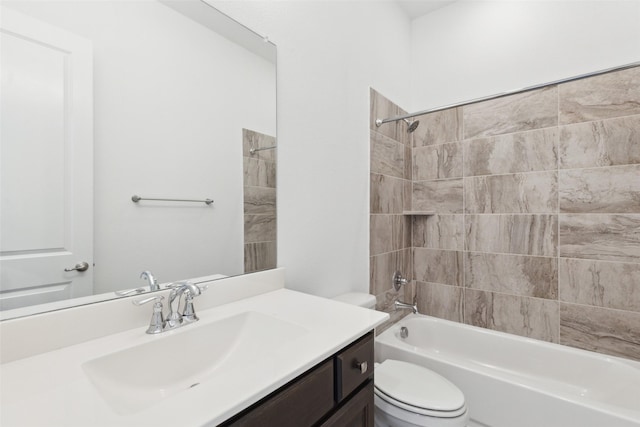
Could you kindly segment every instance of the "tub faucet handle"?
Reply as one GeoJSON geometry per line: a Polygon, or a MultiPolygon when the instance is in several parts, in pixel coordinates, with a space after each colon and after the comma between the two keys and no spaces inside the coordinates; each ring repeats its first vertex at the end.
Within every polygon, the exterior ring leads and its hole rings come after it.
{"type": "Polygon", "coordinates": [[[392,283],[394,287],[394,288],[397,292],[399,290],[401,286],[406,285],[409,283],[409,279],[403,277],[401,272],[400,271],[396,271],[393,275],[392,279],[392,283]]]}

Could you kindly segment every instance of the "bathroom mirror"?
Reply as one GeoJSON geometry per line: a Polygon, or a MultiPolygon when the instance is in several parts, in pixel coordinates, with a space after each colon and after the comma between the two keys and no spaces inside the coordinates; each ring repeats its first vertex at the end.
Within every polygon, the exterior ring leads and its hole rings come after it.
{"type": "Polygon", "coordinates": [[[148,269],[160,284],[193,278],[219,278],[275,267],[276,73],[276,45],[200,0],[109,0],[103,1],[3,0],[0,13],[2,57],[2,128],[0,196],[0,301],[2,319],[119,297],[116,292],[141,288],[132,294],[149,291],[149,282],[139,276],[148,269]]]}

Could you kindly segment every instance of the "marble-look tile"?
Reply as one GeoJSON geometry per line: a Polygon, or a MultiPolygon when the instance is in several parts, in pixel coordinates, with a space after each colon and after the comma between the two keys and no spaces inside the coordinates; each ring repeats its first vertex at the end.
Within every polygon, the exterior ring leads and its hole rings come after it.
{"type": "Polygon", "coordinates": [[[458,322],[463,322],[463,290],[461,287],[422,282],[416,282],[416,296],[418,309],[418,313],[458,322]]]}
{"type": "Polygon", "coordinates": [[[474,138],[518,132],[556,126],[558,122],[557,105],[557,86],[549,86],[544,88],[502,97],[469,105],[463,106],[464,130],[464,139],[474,138]]]}
{"type": "Polygon", "coordinates": [[[625,166],[607,167],[591,169],[567,170],[560,171],[559,178],[560,212],[569,213],[640,213],[640,165],[629,165],[625,166]]]}
{"type": "Polygon", "coordinates": [[[259,159],[255,159],[247,157],[243,157],[243,171],[244,175],[243,182],[245,186],[254,186],[276,188],[276,163],[271,161],[267,161],[259,159]]]}
{"type": "Polygon", "coordinates": [[[450,143],[414,148],[413,151],[413,180],[419,181],[462,177],[462,159],[462,147],[460,143],[450,143]]]}
{"type": "Polygon", "coordinates": [[[460,107],[427,114],[421,116],[417,116],[413,119],[421,121],[418,127],[413,133],[413,146],[418,147],[460,141],[462,136],[462,108],[460,107]]]}
{"type": "Polygon", "coordinates": [[[625,263],[559,258],[559,301],[616,309],[640,312],[640,264],[634,263],[625,263]]]}
{"type": "Polygon", "coordinates": [[[495,293],[469,289],[466,289],[464,299],[464,315],[465,323],[494,330],[556,343],[559,341],[558,325],[559,321],[558,301],[495,293]]]}
{"type": "Polygon", "coordinates": [[[450,213],[463,213],[463,179],[450,179],[448,180],[426,181],[413,182],[412,209],[419,211],[432,211],[443,214],[450,213]]]}
{"type": "Polygon", "coordinates": [[[244,228],[245,244],[250,243],[270,241],[276,241],[276,214],[259,214],[257,215],[244,215],[244,228]]]}
{"type": "Polygon", "coordinates": [[[396,117],[400,115],[400,108],[390,100],[378,92],[373,89],[370,89],[370,129],[376,131],[381,134],[391,138],[397,141],[401,141],[403,130],[399,122],[391,122],[383,124],[378,127],[375,123],[376,119],[386,119],[396,117]]]}
{"type": "Polygon", "coordinates": [[[403,178],[411,181],[413,178],[413,169],[412,152],[412,148],[409,146],[405,146],[404,157],[405,161],[404,162],[404,174],[403,178]]]}
{"type": "Polygon", "coordinates": [[[422,248],[413,248],[414,278],[419,281],[451,285],[454,286],[462,286],[463,282],[463,259],[462,252],[458,251],[437,250],[422,248]]]}
{"type": "Polygon", "coordinates": [[[244,263],[245,273],[260,271],[277,267],[276,257],[277,253],[276,242],[272,241],[270,242],[250,243],[244,245],[244,263]]]}
{"type": "Polygon", "coordinates": [[[537,130],[463,141],[464,157],[464,176],[486,175],[536,171],[553,170],[557,169],[557,154],[558,128],[547,128],[537,130]]]}
{"type": "Polygon", "coordinates": [[[556,213],[558,208],[558,177],[555,171],[504,175],[483,176],[464,178],[465,213],[556,213]]]}
{"type": "Polygon", "coordinates": [[[435,249],[460,250],[464,250],[464,219],[463,215],[433,215],[431,216],[414,216],[412,226],[412,245],[415,247],[421,247],[435,249]]]}
{"type": "Polygon", "coordinates": [[[276,214],[276,188],[260,187],[244,187],[244,214],[276,214]]]}
{"type": "Polygon", "coordinates": [[[371,136],[370,159],[370,169],[372,173],[387,175],[398,178],[404,178],[405,172],[405,146],[397,141],[385,136],[377,131],[370,131],[371,136]]]}
{"type": "Polygon", "coordinates": [[[413,184],[411,180],[405,180],[403,184],[403,210],[406,211],[411,211],[412,209],[412,200],[413,184]]]}
{"type": "Polygon", "coordinates": [[[560,127],[559,142],[559,165],[561,169],[620,165],[640,163],[640,115],[593,122],[575,124],[560,127]]]}
{"type": "Polygon", "coordinates": [[[242,129],[243,135],[243,156],[246,157],[274,162],[276,161],[276,149],[273,149],[258,151],[253,154],[249,153],[251,148],[262,148],[275,147],[277,144],[276,138],[262,133],[246,129],[242,129]]]}
{"type": "Polygon", "coordinates": [[[560,343],[562,344],[610,355],[640,360],[640,313],[587,306],[561,303],[560,308],[560,343]]]}
{"type": "Polygon", "coordinates": [[[549,299],[556,299],[558,295],[558,263],[557,258],[539,257],[465,252],[465,274],[464,279],[465,287],[475,289],[549,299]]]}
{"type": "Polygon", "coordinates": [[[370,257],[370,293],[374,295],[379,295],[393,288],[392,282],[392,278],[395,271],[401,271],[405,277],[410,276],[410,267],[411,249],[403,249],[405,250],[396,251],[370,257]]]}
{"type": "Polygon", "coordinates": [[[370,254],[371,256],[403,249],[410,247],[411,241],[411,233],[410,217],[401,215],[374,214],[370,216],[370,254]]]}
{"type": "Polygon", "coordinates": [[[540,256],[556,256],[557,250],[557,215],[547,215],[541,214],[495,215],[465,215],[465,249],[469,251],[480,252],[518,254],[540,256]]]}
{"type": "Polygon", "coordinates": [[[371,173],[370,176],[370,213],[402,213],[404,205],[404,180],[383,175],[371,173]]]}
{"type": "Polygon", "coordinates": [[[559,85],[559,110],[560,124],[575,123],[631,115],[640,114],[640,66],[630,69],[613,72],[569,82],[559,85]]]}
{"type": "Polygon", "coordinates": [[[560,242],[559,247],[560,256],[570,258],[593,259],[627,262],[640,262],[640,214],[615,215],[611,214],[561,214],[559,221],[560,242]]]}

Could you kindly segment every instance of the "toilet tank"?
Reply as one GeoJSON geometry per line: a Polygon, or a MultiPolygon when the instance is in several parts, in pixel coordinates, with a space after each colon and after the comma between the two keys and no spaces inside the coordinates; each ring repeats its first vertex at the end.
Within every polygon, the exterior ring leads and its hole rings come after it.
{"type": "Polygon", "coordinates": [[[376,301],[375,296],[370,294],[365,293],[353,292],[342,294],[331,299],[338,301],[371,309],[375,309],[376,301]]]}

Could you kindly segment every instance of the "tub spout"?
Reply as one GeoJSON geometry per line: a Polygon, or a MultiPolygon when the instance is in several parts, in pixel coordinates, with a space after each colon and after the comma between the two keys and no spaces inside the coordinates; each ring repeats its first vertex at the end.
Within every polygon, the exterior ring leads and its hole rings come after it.
{"type": "Polygon", "coordinates": [[[411,309],[413,313],[414,314],[418,314],[417,304],[414,300],[414,303],[412,304],[407,303],[397,300],[394,302],[394,306],[396,310],[399,309],[411,309]]]}

